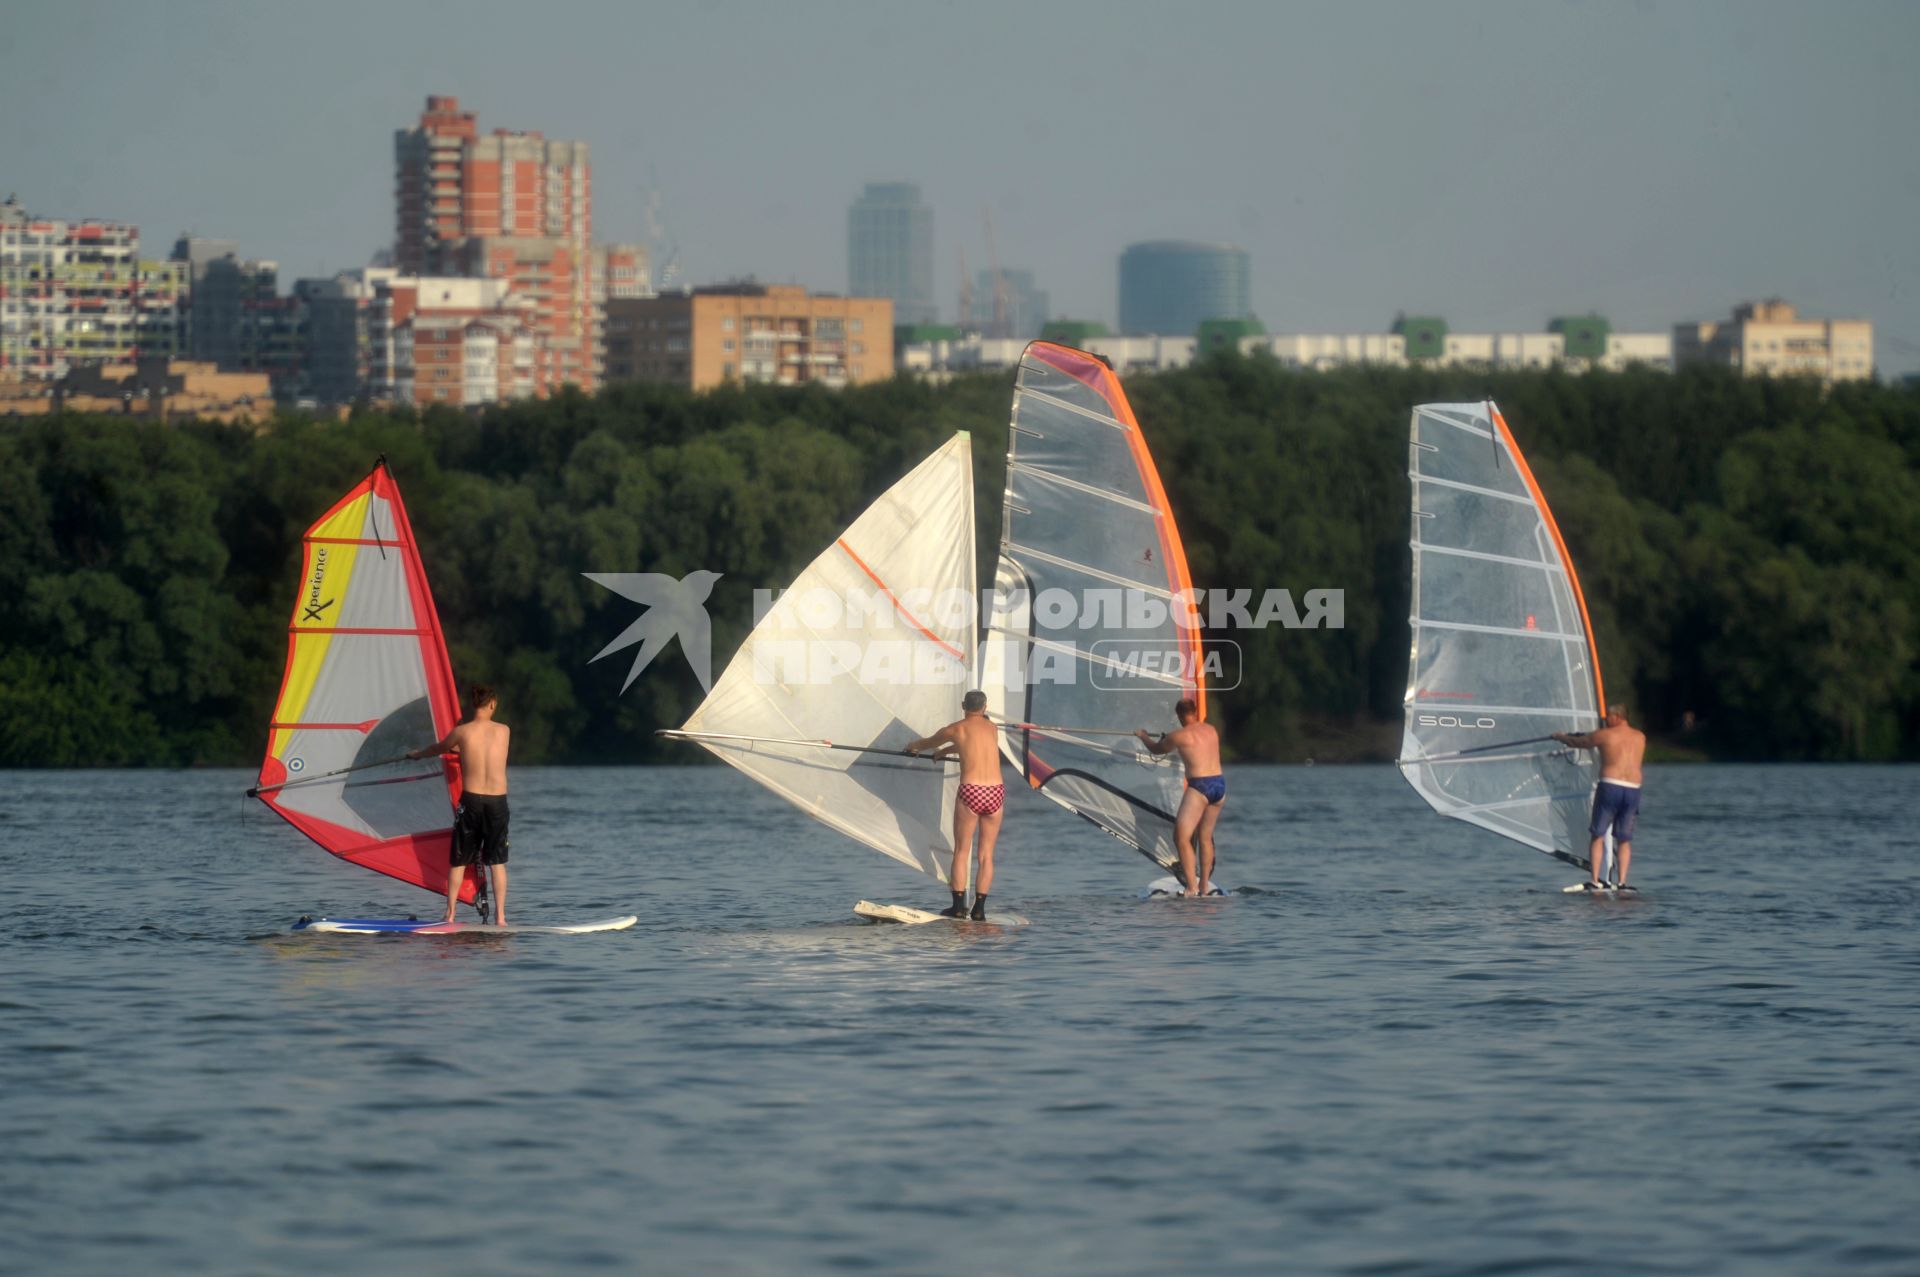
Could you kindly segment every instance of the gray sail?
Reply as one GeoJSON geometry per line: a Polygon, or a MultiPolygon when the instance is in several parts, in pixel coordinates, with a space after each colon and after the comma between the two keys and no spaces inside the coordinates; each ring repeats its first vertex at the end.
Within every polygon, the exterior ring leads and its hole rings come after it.
{"type": "Polygon", "coordinates": [[[1544,497],[1495,404],[1421,404],[1412,414],[1410,450],[1412,582],[1412,641],[1400,767],[1407,780],[1435,810],[1587,868],[1587,816],[1600,769],[1594,752],[1571,750],[1548,739],[1555,732],[1587,732],[1597,727],[1605,702],[1591,631],[1577,576],[1544,497]]]}

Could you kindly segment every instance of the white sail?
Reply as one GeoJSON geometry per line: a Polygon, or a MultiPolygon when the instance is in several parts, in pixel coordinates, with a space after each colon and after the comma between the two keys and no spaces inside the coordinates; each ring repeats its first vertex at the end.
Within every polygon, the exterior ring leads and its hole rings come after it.
{"type": "Polygon", "coordinates": [[[1572,751],[1546,738],[1553,733],[1595,730],[1605,702],[1592,634],[1577,576],[1546,502],[1496,405],[1485,403],[1420,405],[1412,414],[1409,474],[1411,480],[1412,644],[1400,765],[1404,776],[1435,810],[1587,868],[1586,824],[1599,764],[1593,751],[1572,751]]]}
{"type": "Polygon", "coordinates": [[[961,699],[971,685],[976,575],[970,439],[963,431],[896,483],[799,575],[784,598],[761,619],[682,730],[685,734],[825,824],[943,882],[952,856],[950,817],[959,774],[955,765],[891,753],[961,717],[961,699]]]}
{"type": "Polygon", "coordinates": [[[1137,728],[1173,729],[1175,701],[1188,696],[1205,706],[1204,672],[1185,554],[1159,476],[1116,375],[1093,355],[1037,341],[1026,349],[1019,367],[1009,430],[1004,516],[994,603],[982,660],[982,681],[992,715],[1004,725],[1003,750],[1035,789],[1169,869],[1178,862],[1172,833],[1184,776],[1174,758],[1152,756],[1130,735],[1137,728]],[[1073,601],[1071,614],[1048,608],[1048,594],[1073,601]]]}

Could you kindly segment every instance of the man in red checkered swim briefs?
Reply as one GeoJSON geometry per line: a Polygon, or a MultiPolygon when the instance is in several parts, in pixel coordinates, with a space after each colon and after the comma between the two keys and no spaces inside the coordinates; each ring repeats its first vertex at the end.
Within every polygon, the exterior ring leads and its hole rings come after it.
{"type": "Polygon", "coordinates": [[[907,744],[908,753],[931,751],[936,758],[957,758],[961,766],[961,783],[954,810],[954,855],[949,880],[953,900],[942,916],[986,920],[986,900],[993,879],[993,850],[1003,820],[1004,788],[1001,777],[997,727],[987,718],[985,693],[973,689],[963,699],[964,717],[926,738],[907,744]],[[974,879],[975,897],[970,914],[965,903],[970,864],[976,833],[978,838],[978,872],[974,879]]]}

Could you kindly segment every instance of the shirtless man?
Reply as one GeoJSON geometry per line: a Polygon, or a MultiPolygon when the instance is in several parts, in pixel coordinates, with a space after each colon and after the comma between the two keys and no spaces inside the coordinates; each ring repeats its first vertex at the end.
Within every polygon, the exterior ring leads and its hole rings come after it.
{"type": "Polygon", "coordinates": [[[985,693],[972,689],[962,700],[965,716],[928,737],[916,740],[904,747],[910,754],[931,750],[936,758],[958,757],[961,765],[961,781],[953,813],[954,853],[949,879],[953,903],[940,916],[986,920],[986,900],[993,881],[993,851],[1002,822],[1005,792],[1001,777],[998,729],[987,717],[985,693]],[[970,915],[965,904],[970,862],[976,832],[978,836],[978,870],[974,903],[970,915]]]}
{"type": "Polygon", "coordinates": [[[1187,896],[1212,894],[1211,876],[1215,861],[1214,831],[1223,808],[1226,788],[1221,766],[1218,732],[1200,716],[1195,700],[1182,698],[1174,708],[1181,727],[1156,738],[1144,728],[1135,734],[1155,756],[1178,750],[1186,772],[1186,788],[1176,817],[1175,838],[1187,896]],[[1195,839],[1199,844],[1199,874],[1195,876],[1195,839]]]}
{"type": "Polygon", "coordinates": [[[456,810],[452,839],[445,922],[454,923],[459,894],[468,865],[486,865],[491,877],[492,924],[504,925],[509,845],[509,812],[506,774],[510,729],[494,719],[498,701],[492,688],[478,685],[471,689],[474,710],[471,719],[454,727],[438,744],[408,752],[407,758],[418,759],[453,752],[460,757],[463,796],[456,810]]]}
{"type": "Polygon", "coordinates": [[[1628,723],[1624,704],[1609,705],[1604,727],[1589,733],[1554,733],[1551,739],[1578,749],[1594,749],[1600,751],[1602,776],[1595,793],[1589,829],[1591,840],[1589,854],[1592,876],[1589,890],[1603,887],[1604,838],[1610,827],[1615,839],[1619,886],[1625,888],[1631,855],[1631,842],[1638,816],[1646,736],[1628,723]]]}

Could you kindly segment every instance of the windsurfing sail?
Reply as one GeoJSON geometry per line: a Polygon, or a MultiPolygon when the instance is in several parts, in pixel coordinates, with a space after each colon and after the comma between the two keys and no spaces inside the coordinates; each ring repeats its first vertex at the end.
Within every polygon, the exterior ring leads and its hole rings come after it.
{"type": "Polygon", "coordinates": [[[1588,804],[1600,775],[1597,755],[1556,744],[1551,733],[1593,731],[1605,702],[1591,626],[1575,570],[1549,507],[1498,408],[1492,402],[1421,405],[1412,413],[1409,473],[1411,481],[1412,643],[1400,769],[1435,811],[1508,837],[1586,869],[1588,804]]]}
{"type": "Polygon", "coordinates": [[[1003,522],[993,604],[983,649],[982,682],[992,715],[1003,724],[1003,750],[1034,788],[1167,868],[1177,863],[1173,829],[1183,778],[1173,757],[1155,757],[1131,736],[1136,729],[1172,726],[1176,701],[1192,697],[1204,715],[1206,689],[1197,614],[1184,549],[1154,462],[1118,379],[1109,366],[1093,355],[1045,341],[1027,346],[1017,376],[1009,428],[1003,522]]]}
{"type": "Polygon", "coordinates": [[[970,437],[961,432],[891,487],[809,565],[764,615],[681,730],[661,734],[695,741],[828,826],[943,882],[951,859],[950,815],[958,785],[958,767],[928,758],[905,756],[902,747],[962,717],[961,700],[971,683],[976,578],[970,437]]]}
{"type": "MultiPolygon", "coordinates": [[[[322,848],[348,861],[437,893],[446,890],[453,809],[461,790],[456,762],[446,756],[407,762],[406,752],[437,743],[460,718],[456,685],[418,548],[395,480],[383,461],[308,529],[303,540],[303,568],[288,628],[287,661],[254,794],[322,848]]],[[[472,901],[478,875],[467,875],[461,898],[472,901]]]]}

